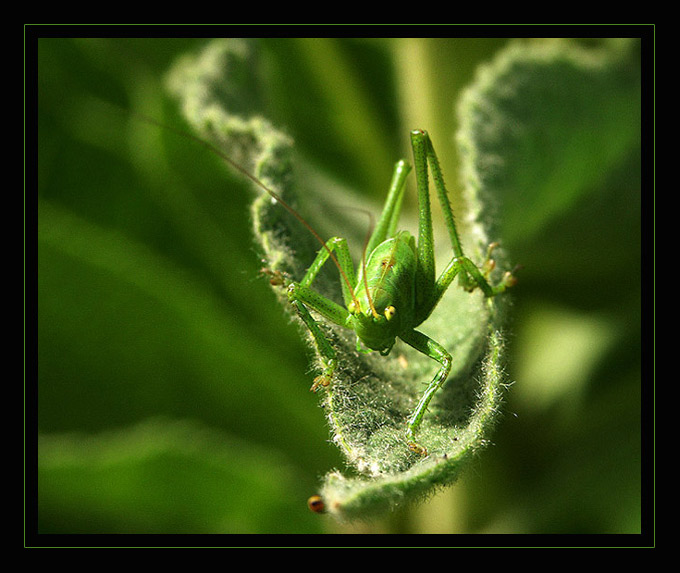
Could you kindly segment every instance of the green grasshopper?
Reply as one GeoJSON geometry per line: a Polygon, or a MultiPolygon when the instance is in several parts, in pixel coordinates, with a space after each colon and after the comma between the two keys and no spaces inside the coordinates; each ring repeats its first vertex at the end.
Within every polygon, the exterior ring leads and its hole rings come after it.
{"type": "Polygon", "coordinates": [[[491,254],[497,243],[490,244],[484,264],[480,268],[464,255],[438,160],[428,133],[422,130],[410,131],[414,159],[419,207],[418,241],[408,231],[397,231],[406,179],[412,168],[405,160],[399,160],[395,167],[387,198],[380,217],[366,244],[360,267],[356,273],[346,240],[337,236],[325,242],[306,221],[274,191],[212,144],[193,135],[185,133],[146,117],[139,117],[144,121],[172,131],[197,142],[216,154],[266,192],[293,215],[312,233],[322,246],[315,259],[300,282],[289,281],[281,272],[265,270],[273,286],[286,286],[289,301],[314,338],[323,364],[322,373],[315,378],[310,390],[315,391],[330,384],[338,364],[336,351],[326,337],[309,308],[331,322],[354,331],[357,337],[357,350],[361,352],[379,351],[383,356],[389,354],[397,338],[438,362],[440,366],[406,423],[407,446],[416,454],[427,455],[427,449],[416,442],[415,436],[434,394],[445,382],[451,369],[452,357],[439,343],[415,329],[428,318],[456,276],[464,289],[471,292],[478,286],[486,297],[493,297],[515,284],[516,280],[512,272],[506,272],[498,285],[492,287],[487,279],[494,266],[491,254]],[[453,258],[435,280],[434,242],[429,193],[429,170],[432,176],[452,245],[453,258]],[[311,289],[314,279],[330,257],[340,272],[345,308],[311,289]]]}
{"type": "MultiPolygon", "coordinates": [[[[287,286],[288,299],[312,335],[322,358],[323,372],[315,378],[311,391],[330,385],[338,363],[335,350],[310,312],[310,308],[330,322],[353,330],[357,337],[357,350],[363,352],[377,351],[384,355],[389,354],[397,338],[438,362],[440,367],[405,424],[408,447],[417,454],[426,455],[428,450],[416,442],[416,434],[431,400],[436,392],[445,382],[451,369],[452,357],[441,345],[416,329],[431,313],[456,276],[463,287],[470,292],[478,286],[486,297],[494,297],[516,283],[512,272],[506,272],[498,285],[492,287],[487,280],[494,263],[490,257],[495,244],[490,245],[485,263],[480,268],[464,255],[437,157],[427,131],[413,130],[411,134],[419,205],[418,241],[408,231],[396,231],[400,213],[406,178],[412,167],[403,159],[396,164],[388,195],[380,217],[367,243],[360,267],[356,273],[345,238],[334,237],[325,242],[314,233],[323,246],[300,282],[290,282],[287,286]],[[452,245],[453,257],[439,277],[435,279],[434,243],[429,193],[428,166],[432,176],[452,245]],[[312,282],[330,256],[341,273],[344,307],[312,290],[312,282]]],[[[273,273],[272,284],[285,284],[285,279],[279,274],[273,273]]],[[[274,193],[264,188],[297,217],[302,219],[274,193]]]]}

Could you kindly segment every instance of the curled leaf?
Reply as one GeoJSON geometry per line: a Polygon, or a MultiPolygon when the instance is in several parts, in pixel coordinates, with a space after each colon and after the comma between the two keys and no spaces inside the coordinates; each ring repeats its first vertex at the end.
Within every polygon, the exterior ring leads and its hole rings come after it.
{"type": "MultiPolygon", "coordinates": [[[[446,347],[455,360],[448,382],[436,395],[418,433],[420,443],[426,445],[429,454],[424,458],[408,450],[404,424],[439,365],[398,340],[390,355],[357,353],[354,332],[331,324],[322,325],[337,351],[339,365],[331,385],[320,393],[334,443],[341,449],[354,473],[348,476],[333,470],[325,478],[319,492],[327,512],[345,518],[370,515],[424,495],[455,480],[471,456],[487,442],[488,431],[498,414],[504,381],[502,361],[504,343],[501,333],[504,297],[487,301],[480,292],[468,293],[453,285],[420,330],[446,347]]],[[[297,208],[314,227],[324,228],[320,206],[304,204],[307,193],[294,193],[304,185],[292,178],[292,141],[263,118],[243,109],[238,102],[248,101],[254,78],[243,79],[244,60],[252,57],[242,42],[216,41],[201,54],[182,60],[170,75],[172,90],[180,97],[186,117],[199,133],[224,149],[267,186],[297,208]],[[236,97],[242,85],[244,93],[236,97]]],[[[287,213],[271,196],[256,188],[259,194],[251,207],[255,238],[270,271],[280,271],[299,281],[320,247],[306,228],[287,213]]],[[[466,199],[471,216],[463,239],[467,255],[480,262],[489,242],[483,222],[475,216],[484,212],[473,189],[466,199]]],[[[328,298],[340,300],[340,280],[330,263],[328,272],[316,280],[313,287],[328,298]]],[[[364,230],[336,228],[333,232],[360,246],[364,230]]],[[[442,252],[437,257],[441,270],[450,257],[445,237],[437,243],[442,252]]],[[[352,197],[352,206],[377,213],[381,207],[352,197]]],[[[283,288],[273,285],[285,308],[289,307],[283,288]]],[[[333,204],[340,204],[341,190],[333,189],[333,204]]],[[[327,195],[316,194],[315,201],[324,202],[327,195]]],[[[310,337],[310,348],[317,351],[310,337]]]]}

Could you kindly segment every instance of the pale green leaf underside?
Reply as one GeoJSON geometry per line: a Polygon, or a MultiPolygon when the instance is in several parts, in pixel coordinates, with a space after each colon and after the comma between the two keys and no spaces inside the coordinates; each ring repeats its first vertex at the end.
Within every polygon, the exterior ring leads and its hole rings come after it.
{"type": "MultiPolygon", "coordinates": [[[[328,336],[338,350],[339,368],[331,386],[321,393],[322,405],[329,422],[333,442],[342,450],[353,471],[352,476],[330,471],[319,491],[329,512],[344,518],[374,515],[377,511],[420,497],[455,480],[471,455],[484,444],[498,412],[505,380],[502,368],[503,341],[501,331],[503,310],[507,297],[486,301],[479,292],[470,294],[453,285],[421,330],[444,346],[454,357],[454,366],[447,384],[434,398],[417,437],[427,448],[429,456],[422,458],[407,449],[404,423],[436,369],[437,363],[399,342],[388,357],[357,352],[353,332],[327,324],[328,336]]],[[[250,113],[252,77],[243,72],[256,68],[245,63],[250,57],[246,44],[232,41],[215,41],[200,55],[180,61],[169,77],[170,87],[181,101],[185,115],[201,136],[221,146],[227,153],[303,213],[313,226],[326,231],[327,216],[320,207],[348,204],[377,213],[380,207],[352,197],[350,203],[344,201],[341,190],[303,189],[309,182],[292,180],[292,141],[263,118],[250,113]]],[[[298,281],[320,247],[307,230],[261,190],[252,208],[255,237],[269,268],[286,272],[298,281]]],[[[488,242],[489,210],[479,197],[488,199],[481,172],[486,160],[503,163],[503,156],[480,156],[479,133],[469,132],[461,134],[466,207],[470,217],[465,222],[464,246],[469,256],[479,262],[488,242]]],[[[468,102],[482,103],[491,116],[503,111],[495,104],[523,96],[521,90],[509,93],[493,87],[492,73],[502,74],[520,61],[522,69],[547,65],[528,50],[514,48],[467,93],[468,102]]],[[[313,285],[321,293],[337,299],[340,285],[336,270],[331,269],[313,285]]],[[[364,229],[333,228],[330,232],[361,245],[364,229]]],[[[450,254],[445,236],[438,243],[438,268],[442,268],[450,254]]],[[[462,119],[463,130],[485,129],[477,123],[462,119]]],[[[285,309],[289,309],[285,293],[274,287],[285,309]]],[[[578,59],[570,59],[570,66],[578,66],[578,59]]],[[[536,73],[537,80],[551,75],[536,73]]],[[[503,149],[502,144],[492,151],[496,154],[503,149]]],[[[311,377],[300,383],[311,384],[311,377]]],[[[556,52],[562,61],[565,53],[556,52]]],[[[375,168],[391,169],[389,165],[375,168]]]]}

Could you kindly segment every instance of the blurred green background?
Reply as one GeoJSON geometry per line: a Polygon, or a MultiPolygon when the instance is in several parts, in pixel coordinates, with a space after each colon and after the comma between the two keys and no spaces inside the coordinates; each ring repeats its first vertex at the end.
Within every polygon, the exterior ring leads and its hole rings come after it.
{"type": "MultiPolygon", "coordinates": [[[[640,148],[636,147],[596,186],[548,217],[527,205],[515,204],[526,216],[502,232],[510,258],[523,266],[511,316],[508,376],[513,382],[493,443],[459,482],[424,503],[369,522],[341,525],[307,511],[306,502],[324,473],[344,463],[329,440],[323,414],[309,388],[307,352],[259,273],[260,263],[250,235],[248,187],[202,147],[134,119],[118,108],[134,110],[178,127],[184,124],[163,86],[164,75],[176,58],[207,43],[201,39],[41,39],[38,43],[38,507],[40,532],[231,533],[639,533],[641,528],[641,199],[640,148]]],[[[380,199],[387,189],[394,160],[409,156],[407,130],[417,127],[431,131],[452,195],[456,193],[457,169],[455,101],[480,65],[508,44],[508,39],[347,39],[284,39],[261,41],[259,61],[269,85],[262,98],[269,119],[292,135],[302,156],[347,186],[380,199]]]]}

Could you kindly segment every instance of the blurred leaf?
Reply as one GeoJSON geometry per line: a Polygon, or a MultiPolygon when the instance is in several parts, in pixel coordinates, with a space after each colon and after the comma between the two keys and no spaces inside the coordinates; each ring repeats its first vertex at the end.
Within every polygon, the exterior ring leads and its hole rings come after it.
{"type": "Polygon", "coordinates": [[[285,129],[294,138],[298,152],[311,159],[317,169],[326,170],[342,178],[343,183],[369,195],[380,198],[389,181],[389,166],[393,165],[399,153],[402,135],[398,127],[397,102],[393,96],[394,74],[389,52],[381,43],[371,39],[305,38],[270,38],[258,43],[259,60],[266,77],[264,86],[267,116],[285,129]]]}
{"type": "Polygon", "coordinates": [[[468,185],[496,199],[486,203],[487,208],[498,203],[502,206],[502,216],[496,215],[504,242],[514,246],[519,240],[530,241],[545,225],[577,203],[582,196],[597,187],[639,144],[641,99],[639,55],[635,42],[623,40],[606,42],[600,47],[581,47],[574,42],[552,40],[538,43],[514,43],[497,55],[491,63],[480,68],[474,85],[462,95],[459,109],[462,125],[458,136],[462,152],[469,155],[463,175],[468,185]]]}
{"type": "MultiPolygon", "coordinates": [[[[187,47],[187,41],[50,39],[39,41],[39,183],[37,223],[38,428],[45,437],[74,431],[96,439],[97,433],[133,425],[156,416],[200,422],[229,434],[251,449],[265,444],[282,456],[292,452],[311,490],[315,474],[336,461],[333,451],[323,446],[327,434],[305,380],[305,352],[294,329],[287,324],[260,273],[249,233],[248,190],[228,176],[218,160],[177,137],[147,125],[116,108],[111,102],[163,119],[166,101],[160,80],[174,55],[187,47]]],[[[51,516],[43,520],[53,531],[70,532],[67,524],[51,516]]],[[[272,499],[253,490],[253,504],[269,505],[272,499]]],[[[91,519],[91,530],[105,530],[109,522],[91,519]]],[[[307,513],[303,497],[293,508],[295,514],[307,513]]],[[[195,491],[208,502],[213,491],[195,491]]],[[[173,498],[166,498],[167,512],[172,512],[173,498]]],[[[52,473],[41,480],[48,489],[52,473]]],[[[52,501],[59,497],[56,484],[52,501]]]]}
{"type": "Polygon", "coordinates": [[[260,352],[261,341],[248,330],[232,339],[231,334],[241,330],[228,305],[212,294],[209,286],[185,270],[119,232],[102,228],[42,200],[39,204],[39,302],[41,359],[39,365],[43,385],[40,398],[40,421],[46,429],[64,415],[73,416],[74,412],[53,410],[53,401],[71,395],[75,411],[82,400],[89,406],[78,412],[79,424],[96,428],[103,416],[110,425],[134,421],[139,415],[168,412],[217,420],[228,418],[231,426],[266,435],[265,423],[287,425],[290,416],[297,417],[297,425],[306,423],[294,413],[306,413],[270,373],[282,366],[281,358],[260,352]],[[249,385],[238,384],[229,374],[249,371],[252,380],[249,385]],[[75,364],[80,368],[78,386],[60,383],[74,374],[75,364]],[[262,406],[263,394],[277,403],[275,411],[262,406]],[[243,405],[248,403],[260,405],[247,412],[243,405]],[[229,353],[222,352],[227,339],[231,345],[229,353]]]}
{"type": "Polygon", "coordinates": [[[587,391],[586,384],[602,357],[618,342],[623,330],[622,325],[606,317],[587,313],[568,312],[563,309],[538,307],[526,318],[522,336],[527,338],[519,342],[519,351],[516,356],[517,365],[516,375],[523,383],[516,388],[516,397],[525,402],[525,408],[548,409],[559,401],[564,409],[567,402],[579,404],[587,391]]]}
{"type": "Polygon", "coordinates": [[[39,490],[41,515],[40,532],[103,533],[317,533],[318,528],[310,514],[290,510],[304,505],[305,492],[300,490],[300,481],[293,467],[275,451],[253,446],[197,424],[154,419],[123,430],[106,432],[93,437],[79,434],[52,435],[42,437],[39,444],[39,490]]]}

